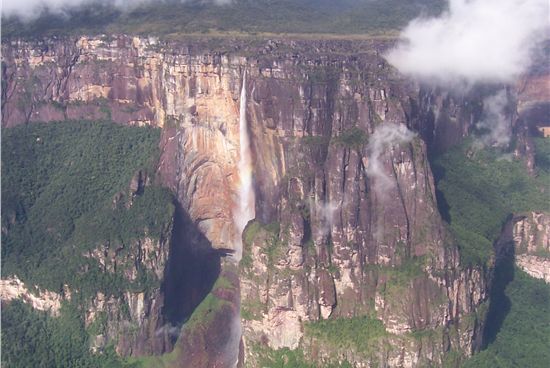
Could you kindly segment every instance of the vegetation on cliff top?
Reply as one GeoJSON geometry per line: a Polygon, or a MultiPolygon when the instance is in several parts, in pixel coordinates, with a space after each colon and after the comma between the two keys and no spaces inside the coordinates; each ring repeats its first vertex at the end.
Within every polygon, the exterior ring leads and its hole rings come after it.
{"type": "Polygon", "coordinates": [[[2,19],[2,37],[33,37],[45,35],[74,34],[121,33],[150,35],[213,34],[227,33],[232,35],[266,33],[325,34],[364,34],[398,29],[421,13],[428,14],[439,13],[445,6],[444,0],[344,0],[337,2],[326,0],[235,0],[228,4],[217,6],[207,2],[196,0],[183,2],[175,1],[153,2],[124,12],[106,3],[92,3],[78,8],[66,10],[65,14],[45,13],[33,22],[25,23],[15,18],[2,19]]]}
{"type": "Polygon", "coordinates": [[[77,290],[84,296],[100,290],[107,294],[123,293],[128,287],[146,289],[154,277],[144,270],[132,286],[126,282],[123,275],[102,271],[96,259],[86,257],[85,253],[104,243],[128,251],[133,239],[145,236],[159,238],[171,223],[173,210],[170,193],[160,187],[146,187],[142,194],[133,199],[132,206],[122,204],[113,209],[113,197],[122,190],[129,199],[128,186],[136,170],[148,168],[158,154],[159,129],[124,127],[109,123],[91,122],[61,122],[45,124],[31,124],[3,130],[2,143],[2,265],[4,277],[15,274],[28,285],[34,285],[59,292],[66,283],[71,290],[77,290]]]}

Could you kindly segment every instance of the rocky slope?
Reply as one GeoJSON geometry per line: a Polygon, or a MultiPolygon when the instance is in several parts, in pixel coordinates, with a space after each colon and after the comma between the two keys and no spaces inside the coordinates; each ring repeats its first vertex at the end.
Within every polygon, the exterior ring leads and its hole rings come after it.
{"type": "Polygon", "coordinates": [[[15,299],[19,299],[31,305],[35,309],[48,312],[55,316],[59,315],[59,311],[63,297],[56,293],[49,291],[42,291],[38,290],[38,293],[33,293],[27,288],[23,282],[16,277],[10,277],[5,279],[0,280],[0,299],[5,302],[8,302],[15,299]]]}
{"type": "MultiPolygon", "coordinates": [[[[399,76],[380,56],[392,43],[384,40],[348,41],[309,41],[201,40],[167,43],[151,38],[120,36],[70,39],[49,39],[33,42],[14,41],[2,44],[2,126],[8,127],[27,122],[72,119],[107,119],[124,124],[163,126],[158,173],[163,183],[175,192],[178,200],[175,231],[182,240],[171,252],[168,263],[195,264],[181,269],[175,264],[167,267],[166,293],[186,310],[173,318],[187,317],[212,285],[219,270],[219,255],[233,252],[237,233],[233,217],[238,192],[239,118],[239,97],[246,70],[247,116],[253,152],[257,219],[247,227],[240,276],[243,317],[243,360],[245,366],[258,366],[263,349],[302,348],[310,360],[321,362],[350,362],[357,366],[410,367],[441,363],[450,349],[469,357],[480,345],[490,274],[486,267],[463,265],[438,211],[434,182],[426,152],[441,151],[468,135],[481,111],[480,101],[487,92],[479,89],[465,96],[415,85],[399,76]],[[383,322],[384,334],[372,341],[372,350],[347,349],[312,338],[307,329],[322,320],[366,316],[383,322]],[[377,146],[372,138],[386,130],[390,136],[401,129],[407,138],[384,140],[377,146]],[[198,280],[205,276],[199,286],[181,286],[179,280],[198,280]]],[[[515,114],[510,120],[519,138],[517,152],[532,161],[525,120],[515,114]]],[[[161,306],[147,304],[148,294],[132,298],[131,317],[139,321],[145,309],[155,312],[161,306]]],[[[239,302],[235,292],[225,294],[234,311],[239,302]]],[[[122,354],[144,354],[152,351],[121,348],[122,354]]],[[[97,297],[98,310],[109,307],[109,301],[97,297]]],[[[183,328],[178,344],[192,340],[183,328]]],[[[204,334],[213,338],[213,329],[204,328],[204,334]]],[[[170,351],[169,345],[152,352],[170,351]]],[[[237,278],[229,277],[234,288],[237,278]]]]}
{"type": "MultiPolygon", "coordinates": [[[[89,330],[91,337],[91,351],[100,351],[110,344],[114,344],[116,352],[122,356],[150,354],[161,352],[172,347],[173,334],[165,323],[162,312],[164,300],[163,294],[158,287],[144,292],[125,291],[122,296],[106,295],[99,292],[89,300],[83,301],[84,319],[85,325],[89,330]]],[[[168,245],[165,241],[146,238],[137,241],[127,247],[135,251],[127,253],[124,257],[116,256],[117,250],[109,249],[108,245],[104,245],[94,251],[89,256],[99,260],[100,264],[105,267],[105,272],[114,273],[117,266],[123,268],[128,280],[133,280],[137,275],[137,269],[144,266],[147,270],[156,271],[161,270],[159,280],[163,278],[163,272],[168,252],[168,245]],[[127,267],[128,264],[137,265],[134,267],[127,267]]],[[[59,316],[62,303],[71,301],[72,291],[66,286],[61,294],[46,290],[31,290],[15,276],[0,280],[0,297],[3,303],[18,299],[29,304],[35,309],[49,312],[54,316],[59,316]]]]}
{"type": "MultiPolygon", "coordinates": [[[[112,345],[120,356],[151,354],[162,352],[172,347],[174,337],[169,328],[170,322],[162,312],[166,299],[160,285],[165,277],[172,237],[173,213],[169,213],[167,222],[162,224],[163,228],[160,234],[147,235],[133,239],[129,242],[112,239],[97,243],[94,248],[79,255],[84,259],[90,260],[78,272],[93,272],[95,267],[120,289],[113,291],[112,287],[108,291],[100,290],[98,285],[85,291],[70,287],[71,280],[67,280],[59,292],[44,289],[37,285],[26,285],[16,275],[3,273],[3,278],[0,282],[0,297],[3,304],[18,299],[38,310],[45,311],[56,317],[60,316],[64,303],[75,303],[83,314],[84,325],[90,335],[90,349],[95,352],[112,345]]],[[[113,207],[123,205],[131,207],[136,197],[143,194],[144,186],[149,184],[144,173],[140,170],[133,178],[127,191],[117,193],[113,199],[113,207]]],[[[3,228],[3,239],[6,234],[14,229],[3,228]]]]}
{"type": "Polygon", "coordinates": [[[540,213],[533,212],[514,218],[513,236],[516,264],[524,271],[533,277],[542,279],[550,284],[550,219],[547,213],[540,213]]]}
{"type": "MultiPolygon", "coordinates": [[[[93,325],[92,331],[91,350],[100,351],[110,344],[114,343],[116,352],[122,356],[152,354],[164,351],[171,348],[173,336],[162,312],[165,301],[163,293],[158,286],[150,290],[142,291],[127,290],[120,296],[107,296],[100,291],[88,303],[85,313],[85,325],[89,328],[93,325]]],[[[170,243],[170,237],[160,240],[148,238],[140,239],[127,247],[132,250],[124,255],[118,255],[116,250],[110,249],[108,245],[103,245],[93,251],[89,256],[99,260],[100,264],[105,265],[105,272],[115,272],[116,268],[122,269],[127,279],[132,280],[137,277],[139,268],[143,268],[154,273],[158,281],[163,280],[170,243]],[[134,267],[127,267],[133,263],[134,267]]],[[[169,227],[168,234],[172,231],[169,227]]]]}

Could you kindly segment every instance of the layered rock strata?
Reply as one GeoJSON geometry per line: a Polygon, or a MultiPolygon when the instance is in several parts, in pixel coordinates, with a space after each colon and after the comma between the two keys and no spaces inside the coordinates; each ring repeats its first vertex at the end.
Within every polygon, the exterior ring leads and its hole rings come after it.
{"type": "MultiPolygon", "coordinates": [[[[163,127],[158,176],[177,196],[178,204],[197,231],[187,236],[179,229],[188,246],[174,251],[182,262],[202,261],[235,251],[234,239],[239,236],[233,217],[239,190],[239,119],[243,109],[249,129],[253,162],[256,219],[246,227],[240,272],[243,326],[243,365],[258,366],[262,349],[299,348],[314,362],[348,361],[357,366],[411,367],[441,364],[448,351],[457,350],[468,357],[480,346],[490,274],[486,268],[461,266],[459,254],[438,212],[433,177],[427,157],[428,152],[440,152],[469,135],[482,109],[480,102],[487,92],[482,89],[463,95],[425,88],[402,78],[381,56],[392,42],[385,40],[345,41],[311,41],[299,40],[265,41],[194,39],[170,43],[151,38],[103,36],[72,39],[50,39],[34,42],[12,41],[2,44],[2,126],[7,127],[28,122],[73,119],[106,119],[125,124],[163,127]],[[382,323],[385,332],[372,342],[376,352],[341,348],[313,339],[307,331],[319,321],[367,316],[382,323]],[[377,130],[411,130],[411,139],[387,142],[380,152],[374,152],[373,138],[377,130]],[[242,87],[247,91],[247,105],[240,109],[242,87]]],[[[130,300],[132,318],[140,320],[144,310],[161,314],[159,305],[144,305],[157,298],[145,294],[130,300]]],[[[198,335],[180,333],[178,351],[196,351],[188,347],[213,331],[206,325],[198,335]]],[[[238,305],[233,277],[228,309],[233,314],[238,305]]],[[[518,115],[510,119],[519,138],[525,120],[518,115]]],[[[518,155],[529,152],[532,142],[519,140],[518,155]]],[[[109,301],[98,295],[94,304],[108,310],[109,301]]],[[[135,355],[148,351],[120,347],[120,353],[135,355]]],[[[166,272],[183,276],[175,262],[166,272]]],[[[166,289],[176,293],[177,281],[166,289]]],[[[170,351],[167,345],[154,352],[170,351]]]]}

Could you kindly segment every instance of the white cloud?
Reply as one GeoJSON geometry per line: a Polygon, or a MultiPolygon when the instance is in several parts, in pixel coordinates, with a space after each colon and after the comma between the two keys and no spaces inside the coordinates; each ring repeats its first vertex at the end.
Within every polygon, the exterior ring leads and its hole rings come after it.
{"type": "Polygon", "coordinates": [[[174,326],[169,324],[165,324],[165,325],[156,330],[155,333],[156,336],[160,336],[166,334],[171,337],[178,337],[180,333],[181,329],[181,326],[174,326]]]}
{"type": "Polygon", "coordinates": [[[53,13],[63,14],[68,11],[76,8],[80,6],[95,3],[110,4],[121,9],[127,9],[147,3],[155,1],[162,2],[166,0],[116,0],[112,1],[104,0],[2,0],[2,15],[9,16],[15,15],[24,20],[32,20],[38,17],[46,9],[53,13]]]}
{"type": "MultiPolygon", "coordinates": [[[[159,3],[164,2],[178,2],[182,3],[188,0],[2,0],[2,15],[9,16],[17,16],[25,21],[31,21],[37,18],[46,9],[52,13],[65,14],[70,10],[73,10],[83,5],[95,4],[100,4],[111,5],[123,10],[130,10],[141,5],[155,2],[159,3]]],[[[233,0],[209,0],[213,5],[225,5],[230,4],[233,0]]]]}
{"type": "Polygon", "coordinates": [[[320,236],[326,235],[330,233],[332,226],[335,212],[341,207],[337,203],[329,201],[328,202],[316,203],[317,207],[318,218],[320,219],[320,226],[319,231],[321,232],[320,236]]]}
{"type": "MultiPolygon", "coordinates": [[[[480,83],[505,84],[514,83],[519,76],[529,68],[537,46],[549,36],[550,23],[549,0],[449,0],[449,10],[436,18],[419,18],[411,22],[402,32],[400,44],[386,55],[388,61],[402,72],[428,84],[441,86],[460,91],[467,91],[475,85],[480,83]]],[[[477,141],[483,145],[506,146],[510,142],[511,130],[505,109],[509,98],[504,90],[484,99],[484,118],[475,125],[486,131],[477,141]]]]}
{"type": "Polygon", "coordinates": [[[377,194],[383,199],[386,191],[394,186],[394,184],[389,175],[385,172],[382,157],[390,149],[395,146],[400,144],[409,142],[414,138],[416,134],[410,131],[404,124],[383,123],[376,127],[374,133],[370,136],[367,148],[369,155],[368,164],[366,170],[367,176],[374,180],[374,188],[377,194]]]}
{"type": "Polygon", "coordinates": [[[506,147],[510,143],[511,131],[511,122],[506,113],[506,108],[509,102],[507,93],[505,89],[503,89],[495,94],[484,99],[483,104],[484,114],[483,119],[476,124],[477,128],[485,130],[479,138],[479,142],[484,146],[489,146],[506,147]]]}
{"type": "Polygon", "coordinates": [[[455,87],[460,86],[469,86],[478,82],[491,82],[502,83],[511,82],[523,72],[530,65],[530,55],[537,42],[542,40],[548,31],[549,19],[549,7],[548,0],[449,0],[449,10],[437,18],[420,18],[412,21],[401,34],[402,42],[386,56],[388,61],[403,73],[433,84],[451,84],[455,87]]]}
{"type": "Polygon", "coordinates": [[[328,235],[330,232],[332,227],[334,216],[338,210],[342,207],[342,204],[339,202],[327,200],[317,200],[312,197],[309,197],[309,208],[314,214],[315,221],[318,226],[317,231],[317,236],[322,237],[328,235]]]}
{"type": "MultiPolygon", "coordinates": [[[[180,2],[182,3],[188,0],[3,0],[2,5],[2,15],[9,16],[17,16],[25,21],[31,21],[39,16],[46,9],[52,13],[65,14],[70,10],[73,10],[83,5],[95,4],[100,4],[111,5],[123,10],[130,10],[144,4],[156,2],[180,2]]],[[[233,0],[210,0],[211,3],[217,5],[228,5],[233,0]]]]}

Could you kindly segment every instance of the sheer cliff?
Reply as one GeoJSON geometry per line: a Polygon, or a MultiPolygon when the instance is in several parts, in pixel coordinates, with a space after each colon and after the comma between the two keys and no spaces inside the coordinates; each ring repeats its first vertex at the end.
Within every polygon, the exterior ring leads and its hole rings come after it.
{"type": "MultiPolygon", "coordinates": [[[[442,216],[428,153],[444,151],[474,131],[485,92],[496,87],[480,88],[466,95],[418,85],[400,76],[382,57],[393,41],[377,39],[351,41],[194,39],[169,43],[153,38],[106,36],[17,41],[2,44],[2,126],[7,128],[26,123],[76,119],[113,121],[119,124],[162,127],[157,179],[173,191],[177,200],[169,255],[163,245],[161,269],[155,271],[162,280],[162,294],[147,297],[167,307],[151,308],[147,318],[166,322],[170,329],[182,327],[177,340],[169,338],[151,350],[120,348],[119,354],[132,355],[171,353],[159,358],[167,366],[229,366],[227,350],[233,321],[241,308],[242,338],[238,352],[242,366],[262,366],[265,355],[284,349],[303,351],[304,359],[319,364],[349,364],[359,367],[409,367],[442,365],[452,352],[467,358],[481,347],[485,314],[487,310],[493,257],[483,263],[464,262],[458,244],[442,216]],[[256,218],[248,224],[243,235],[243,254],[238,270],[230,261],[239,234],[233,217],[239,194],[239,120],[245,113],[252,150],[256,218]],[[351,319],[371,333],[363,336],[344,326],[351,319]],[[243,90],[247,97],[244,109],[239,108],[243,90]]],[[[532,169],[534,153],[525,122],[515,105],[509,117],[517,142],[515,153],[532,169]]],[[[536,98],[527,93],[537,78],[525,81],[521,89],[508,88],[525,105],[536,98]]],[[[154,339],[159,325],[141,334],[154,339]]],[[[96,298],[94,308],[107,302],[96,298]]]]}

